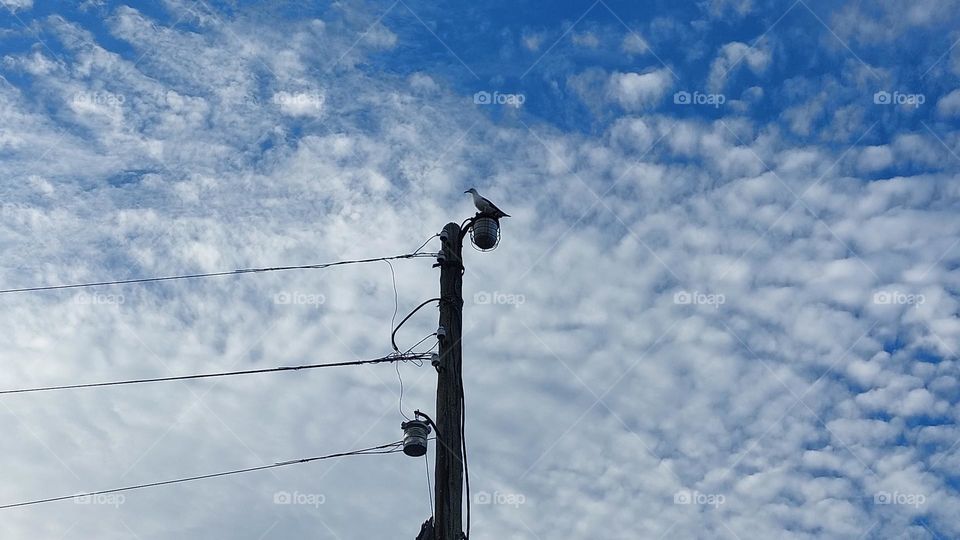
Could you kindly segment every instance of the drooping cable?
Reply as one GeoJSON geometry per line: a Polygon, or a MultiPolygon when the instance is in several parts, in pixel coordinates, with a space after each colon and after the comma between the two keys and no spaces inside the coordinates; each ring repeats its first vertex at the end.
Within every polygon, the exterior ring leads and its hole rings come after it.
{"type": "Polygon", "coordinates": [[[400,389],[398,407],[398,409],[402,417],[407,421],[411,419],[404,413],[402,405],[404,389],[403,382],[399,367],[399,363],[395,363],[394,365],[396,373],[398,378],[400,389]]]}
{"type": "Polygon", "coordinates": [[[245,370],[188,375],[136,379],[104,382],[49,386],[7,390],[0,390],[0,395],[59,390],[113,386],[148,383],[197,379],[291,371],[350,366],[395,362],[420,361],[429,357],[426,353],[403,354],[399,355],[393,354],[375,359],[327,363],[323,363],[245,370]]]}
{"type": "Polygon", "coordinates": [[[462,373],[462,365],[458,374],[461,416],[460,429],[460,436],[463,460],[466,497],[466,538],[469,540],[470,536],[471,516],[471,503],[469,473],[467,450],[467,446],[465,436],[465,426],[466,422],[464,388],[462,373]]]}
{"type": "Polygon", "coordinates": [[[52,497],[2,505],[0,505],[0,510],[65,500],[85,498],[127,491],[227,476],[317,461],[340,457],[359,455],[375,455],[402,452],[402,440],[392,443],[351,451],[306,458],[292,460],[259,466],[169,480],[134,485],[104,490],[52,497]]]}
{"type": "MultiPolygon", "coordinates": [[[[400,372],[400,361],[394,364],[400,387],[399,402],[398,406],[400,413],[405,420],[409,421],[410,419],[404,412],[402,406],[404,391],[404,387],[401,373],[400,372]]],[[[401,362],[405,363],[409,361],[420,367],[425,356],[429,355],[433,348],[432,346],[431,349],[423,352],[415,353],[412,353],[418,356],[401,362]]],[[[412,350],[431,337],[436,336],[436,333],[430,333],[411,347],[402,353],[399,353],[401,357],[406,357],[410,355],[412,350]]]]}
{"type": "Polygon", "coordinates": [[[393,347],[396,352],[399,352],[399,348],[396,344],[395,337],[396,333],[403,325],[407,320],[419,310],[426,305],[432,302],[439,302],[442,300],[438,297],[436,298],[432,298],[423,302],[407,315],[401,321],[393,330],[391,334],[391,342],[393,347]]]}
{"type": "Polygon", "coordinates": [[[433,518],[435,514],[434,509],[433,497],[432,484],[430,476],[428,454],[429,453],[425,452],[424,457],[426,476],[428,491],[428,500],[430,505],[430,509],[431,517],[433,518]]]}
{"type": "Polygon", "coordinates": [[[391,333],[392,335],[395,326],[395,322],[399,307],[399,303],[398,288],[397,288],[395,272],[391,262],[389,261],[383,261],[388,264],[391,274],[392,285],[394,294],[395,304],[395,308],[391,320],[391,333]]]}
{"type": "MultiPolygon", "coordinates": [[[[388,266],[390,270],[395,303],[395,307],[391,319],[390,327],[392,336],[394,330],[396,317],[398,313],[399,305],[399,298],[395,272],[391,261],[384,261],[388,266]]],[[[400,370],[399,363],[395,363],[394,365],[399,384],[399,392],[398,409],[402,417],[407,421],[411,420],[404,412],[402,406],[404,390],[402,377],[400,370]]],[[[419,247],[415,252],[420,249],[419,247]]]]}

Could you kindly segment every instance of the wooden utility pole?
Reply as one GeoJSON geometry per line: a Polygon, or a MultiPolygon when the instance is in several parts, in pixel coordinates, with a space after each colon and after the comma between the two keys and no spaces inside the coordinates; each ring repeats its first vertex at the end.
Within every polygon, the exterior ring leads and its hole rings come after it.
{"type": "Polygon", "coordinates": [[[462,276],[463,270],[461,229],[457,223],[449,223],[444,228],[442,251],[446,258],[440,266],[440,326],[446,334],[439,342],[440,368],[438,376],[436,415],[437,438],[435,472],[435,490],[436,494],[434,527],[437,540],[460,540],[462,536],[462,494],[463,468],[461,439],[462,417],[461,339],[462,325],[462,276]]]}

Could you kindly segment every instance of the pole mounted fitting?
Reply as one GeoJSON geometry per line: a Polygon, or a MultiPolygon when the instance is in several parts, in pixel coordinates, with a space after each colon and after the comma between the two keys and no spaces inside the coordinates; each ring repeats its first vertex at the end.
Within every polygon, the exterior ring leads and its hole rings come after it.
{"type": "Polygon", "coordinates": [[[401,427],[404,431],[403,448],[403,452],[410,457],[420,457],[427,453],[427,444],[428,436],[431,430],[430,426],[427,422],[416,419],[401,423],[401,427]]]}
{"type": "Polygon", "coordinates": [[[464,221],[461,225],[461,229],[460,236],[461,242],[469,231],[472,246],[479,251],[490,251],[496,248],[500,240],[500,227],[499,220],[495,215],[481,212],[478,212],[475,216],[464,221]]]}

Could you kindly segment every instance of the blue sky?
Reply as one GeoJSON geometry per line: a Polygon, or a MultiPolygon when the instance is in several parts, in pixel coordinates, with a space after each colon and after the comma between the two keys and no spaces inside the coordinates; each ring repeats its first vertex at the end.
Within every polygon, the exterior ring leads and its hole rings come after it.
{"type": "MultiPolygon", "coordinates": [[[[473,214],[465,189],[475,187],[509,213],[497,251],[466,254],[464,350],[474,538],[643,538],[951,538],[959,535],[960,483],[958,271],[960,264],[960,39],[957,2],[614,2],[216,2],[181,0],[150,2],[0,0],[0,190],[1,288],[405,254],[439,229],[473,214]]],[[[405,412],[433,410],[435,382],[429,368],[403,365],[403,406],[397,374],[388,366],[96,391],[4,396],[0,504],[280,461],[394,441],[405,412]]],[[[77,291],[3,295],[0,389],[376,357],[388,352],[394,293],[389,267],[378,265],[77,291]]],[[[430,512],[424,463],[396,455],[345,459],[213,481],[140,491],[102,504],[55,503],[5,511],[5,538],[366,538],[414,534],[430,512]],[[297,493],[318,504],[275,504],[276,493],[297,493]]],[[[436,294],[437,276],[428,259],[395,262],[400,314],[436,294]]],[[[404,328],[405,340],[433,332],[435,312],[427,311],[404,328]]]]}

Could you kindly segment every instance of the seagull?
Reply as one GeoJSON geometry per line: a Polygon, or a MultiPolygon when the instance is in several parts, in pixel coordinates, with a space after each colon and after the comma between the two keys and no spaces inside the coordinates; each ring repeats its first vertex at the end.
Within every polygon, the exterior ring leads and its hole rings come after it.
{"type": "Polygon", "coordinates": [[[472,195],[474,204],[481,213],[497,219],[504,217],[511,217],[500,209],[489,200],[479,195],[475,188],[471,188],[463,193],[471,193],[472,195]]]}

